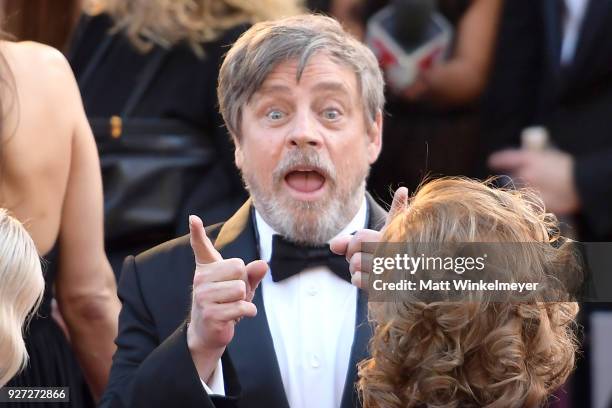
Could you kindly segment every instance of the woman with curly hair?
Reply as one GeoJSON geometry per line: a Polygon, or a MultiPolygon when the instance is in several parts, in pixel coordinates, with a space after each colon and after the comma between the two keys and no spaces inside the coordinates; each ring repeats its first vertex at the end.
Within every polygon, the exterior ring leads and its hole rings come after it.
{"type": "MultiPolygon", "coordinates": [[[[393,301],[370,302],[370,315],[374,325],[374,334],[370,344],[371,358],[360,363],[358,386],[365,408],[448,407],[465,407],[512,408],[541,406],[552,392],[564,383],[573,369],[577,347],[575,318],[579,308],[576,302],[547,301],[561,299],[538,294],[531,298],[514,300],[509,296],[502,300],[481,294],[469,301],[422,298],[418,292],[413,292],[393,301]]],[[[444,178],[424,184],[410,200],[404,189],[402,209],[393,211],[386,226],[376,240],[380,242],[445,243],[498,243],[504,250],[509,247],[521,249],[504,251],[500,256],[509,268],[503,270],[507,281],[542,281],[547,273],[561,265],[566,265],[563,269],[572,268],[573,253],[558,234],[558,225],[553,215],[546,213],[542,201],[536,194],[524,190],[516,191],[493,188],[489,184],[466,179],[444,178]]]]}

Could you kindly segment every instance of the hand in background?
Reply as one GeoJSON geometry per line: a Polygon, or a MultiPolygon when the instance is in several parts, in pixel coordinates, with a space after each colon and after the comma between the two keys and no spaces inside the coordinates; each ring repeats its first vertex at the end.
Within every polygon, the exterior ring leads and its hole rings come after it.
{"type": "Polygon", "coordinates": [[[414,102],[425,99],[431,87],[430,82],[428,78],[428,71],[423,71],[425,72],[420,72],[414,81],[402,94],[403,97],[408,100],[414,102]]]}
{"type": "Polygon", "coordinates": [[[488,158],[488,164],[492,169],[500,171],[507,171],[511,176],[527,186],[536,189],[541,195],[548,210],[560,216],[575,214],[580,209],[580,202],[574,181],[574,160],[569,154],[556,150],[535,151],[512,149],[495,152],[488,158]]]}

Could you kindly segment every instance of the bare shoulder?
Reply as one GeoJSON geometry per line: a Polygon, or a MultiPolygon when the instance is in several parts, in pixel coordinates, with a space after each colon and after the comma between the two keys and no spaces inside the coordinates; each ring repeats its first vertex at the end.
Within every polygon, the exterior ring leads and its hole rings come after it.
{"type": "MultiPolygon", "coordinates": [[[[31,119],[40,124],[46,123],[47,129],[55,129],[59,135],[52,139],[57,142],[57,137],[65,138],[72,135],[75,124],[75,118],[79,115],[82,108],[79,91],[71,69],[69,63],[61,52],[49,46],[34,42],[15,42],[1,41],[0,46],[0,51],[8,69],[3,75],[6,83],[13,85],[1,90],[7,93],[9,102],[15,95],[18,108],[17,116],[20,120],[22,126],[30,127],[23,120],[31,119]]],[[[6,112],[9,120],[12,112],[6,112]]]]}
{"type": "Polygon", "coordinates": [[[66,59],[60,51],[52,47],[40,43],[29,41],[20,42],[2,41],[0,44],[0,49],[11,68],[18,68],[23,72],[33,72],[44,75],[47,74],[60,74],[70,72],[70,68],[66,59]]]}
{"type": "Polygon", "coordinates": [[[65,58],[57,49],[34,42],[15,42],[0,41],[2,61],[0,92],[2,115],[4,122],[1,127],[2,137],[6,142],[7,156],[20,159],[14,159],[12,165],[15,180],[37,177],[39,181],[55,177],[54,182],[64,186],[70,160],[71,147],[75,131],[80,104],[79,93],[70,66],[65,58]]]}
{"type": "Polygon", "coordinates": [[[15,42],[1,41],[0,50],[9,69],[9,74],[12,78],[19,94],[36,94],[40,98],[50,97],[55,98],[71,98],[76,90],[75,80],[69,64],[63,54],[58,50],[46,45],[34,42],[15,42]]]}

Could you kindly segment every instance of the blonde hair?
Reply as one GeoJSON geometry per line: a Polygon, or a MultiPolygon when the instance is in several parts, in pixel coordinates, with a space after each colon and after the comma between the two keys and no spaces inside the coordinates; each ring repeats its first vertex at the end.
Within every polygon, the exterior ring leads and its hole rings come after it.
{"type": "Polygon", "coordinates": [[[6,383],[20,370],[25,367],[28,357],[23,337],[25,324],[31,311],[37,309],[42,299],[45,284],[36,247],[31,238],[19,221],[10,216],[6,209],[0,209],[0,388],[6,383]]]}
{"type": "Polygon", "coordinates": [[[262,21],[275,19],[300,13],[302,9],[298,0],[87,0],[84,9],[90,14],[107,13],[115,20],[115,30],[124,30],[130,41],[141,51],[147,51],[155,44],[166,48],[183,41],[188,42],[197,54],[202,55],[202,43],[214,41],[226,30],[241,24],[251,24],[262,21]]]}
{"type": "MultiPolygon", "coordinates": [[[[533,300],[521,302],[384,302],[370,305],[370,315],[375,325],[375,333],[370,344],[372,358],[360,363],[358,387],[365,407],[403,408],[410,407],[536,407],[541,405],[547,396],[564,383],[573,369],[577,347],[575,318],[579,307],[576,302],[542,302],[533,300]]],[[[393,219],[383,233],[383,242],[538,242],[551,244],[533,246],[529,262],[543,265],[554,259],[570,259],[567,247],[555,244],[560,238],[556,217],[545,212],[543,201],[534,193],[526,190],[515,191],[493,188],[490,184],[461,178],[443,178],[424,184],[411,199],[407,208],[393,219]]]]}

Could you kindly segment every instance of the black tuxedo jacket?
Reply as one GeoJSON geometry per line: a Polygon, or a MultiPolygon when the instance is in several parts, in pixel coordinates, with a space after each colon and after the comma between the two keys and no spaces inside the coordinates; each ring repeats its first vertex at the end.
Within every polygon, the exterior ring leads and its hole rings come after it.
{"type": "MultiPolygon", "coordinates": [[[[101,407],[234,407],[289,408],[287,402],[262,299],[261,286],[257,289],[253,301],[259,310],[256,317],[243,319],[236,327],[235,335],[222,358],[227,397],[209,397],[203,388],[187,347],[185,322],[190,312],[194,264],[194,257],[187,235],[158,246],[135,257],[130,256],[125,261],[118,288],[118,292],[123,304],[119,319],[119,334],[116,340],[118,348],[113,360],[109,384],[101,402],[101,407]]],[[[224,258],[239,257],[246,263],[258,259],[257,246],[249,199],[231,219],[224,223],[209,227],[207,232],[224,258]]],[[[367,302],[364,292],[359,291],[353,344],[341,408],[355,407],[359,405],[354,385],[357,376],[356,364],[367,356],[367,345],[372,330],[367,321],[367,302]]],[[[368,194],[368,228],[379,229],[384,225],[386,213],[368,194]]]]}
{"type": "Polygon", "coordinates": [[[567,67],[560,64],[562,40],[563,0],[512,0],[505,2],[490,85],[484,105],[488,139],[485,143],[487,152],[520,144],[519,136],[522,129],[528,125],[543,124],[549,128],[552,141],[558,148],[571,154],[575,159],[575,179],[582,206],[579,222],[579,235],[582,240],[590,241],[609,240],[612,236],[612,212],[609,204],[612,200],[612,55],[612,0],[592,0],[588,2],[573,60],[567,67]]]}

